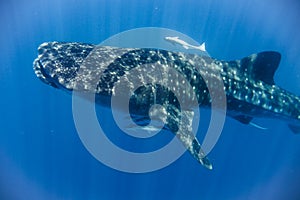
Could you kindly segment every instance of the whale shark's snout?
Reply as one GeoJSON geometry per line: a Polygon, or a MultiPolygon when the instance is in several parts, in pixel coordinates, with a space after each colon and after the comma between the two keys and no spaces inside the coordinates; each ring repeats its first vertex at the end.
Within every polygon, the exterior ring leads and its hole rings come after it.
{"type": "Polygon", "coordinates": [[[34,71],[38,78],[42,80],[43,82],[56,88],[59,88],[55,80],[55,76],[54,71],[55,73],[57,67],[57,63],[56,63],[53,55],[57,53],[52,50],[53,43],[42,43],[38,48],[38,57],[34,60],[33,67],[34,71]]]}
{"type": "Polygon", "coordinates": [[[76,75],[80,65],[90,52],[94,48],[93,45],[89,45],[85,44],[83,48],[80,44],[74,45],[70,43],[50,42],[46,42],[41,44],[38,48],[38,57],[34,60],[33,67],[34,71],[38,78],[42,80],[43,82],[56,88],[60,88],[71,89],[67,88],[68,84],[73,80],[76,75]]]}

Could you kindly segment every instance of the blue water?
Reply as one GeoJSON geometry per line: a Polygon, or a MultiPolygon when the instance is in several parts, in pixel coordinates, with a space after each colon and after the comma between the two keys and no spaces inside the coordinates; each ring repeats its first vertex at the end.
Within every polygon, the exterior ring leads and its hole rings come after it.
{"type": "MultiPolygon", "coordinates": [[[[300,136],[292,133],[283,122],[275,120],[257,120],[256,122],[269,129],[263,130],[241,124],[227,117],[222,134],[217,144],[209,156],[214,165],[214,169],[210,171],[202,167],[187,153],[168,167],[150,173],[140,174],[131,174],[117,171],[102,164],[90,155],[80,141],[73,122],[71,96],[48,86],[37,79],[32,69],[32,63],[36,56],[38,45],[46,41],[73,41],[93,43],[97,44],[109,37],[122,31],[142,27],[163,27],[176,30],[188,35],[200,43],[205,41],[210,55],[215,58],[229,60],[241,58],[260,51],[269,50],[279,51],[282,55],[281,63],[275,75],[276,84],[300,96],[300,22],[300,5],[298,0],[204,0],[179,0],[153,1],[128,0],[94,1],[65,0],[39,1],[11,0],[0,3],[0,91],[2,92],[0,100],[1,109],[0,122],[0,199],[16,200],[23,199],[182,199],[270,199],[275,200],[288,199],[295,200],[300,199],[300,136]]],[[[112,133],[118,129],[111,127],[112,133]]]]}

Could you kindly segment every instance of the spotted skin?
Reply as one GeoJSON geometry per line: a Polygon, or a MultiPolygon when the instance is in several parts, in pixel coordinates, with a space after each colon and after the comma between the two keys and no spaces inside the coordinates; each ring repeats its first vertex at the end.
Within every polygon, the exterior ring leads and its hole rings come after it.
{"type": "Polygon", "coordinates": [[[191,110],[194,106],[211,107],[210,87],[213,91],[221,90],[226,93],[227,115],[247,124],[255,117],[274,117],[287,120],[292,131],[296,132],[300,131],[299,127],[300,113],[300,98],[280,88],[274,84],[273,77],[280,60],[280,54],[276,52],[264,52],[252,55],[241,60],[226,62],[203,56],[187,54],[156,49],[140,49],[120,48],[80,43],[49,42],[41,44],[38,49],[39,54],[33,65],[36,75],[45,83],[54,87],[68,91],[81,91],[95,93],[96,102],[105,106],[109,106],[109,101],[103,99],[110,98],[116,94],[115,87],[120,79],[125,80],[123,91],[125,97],[128,90],[133,87],[129,77],[130,71],[145,65],[155,66],[160,65],[163,69],[160,73],[160,78],[170,84],[175,86],[174,90],[180,91],[179,95],[183,100],[184,104],[180,104],[177,97],[171,89],[155,83],[155,77],[146,73],[136,78],[143,84],[132,95],[130,99],[130,114],[137,123],[150,121],[149,114],[150,108],[155,104],[163,105],[166,109],[168,118],[161,118],[166,124],[164,128],[169,130],[177,136],[195,159],[208,169],[212,169],[212,165],[197,140],[192,133],[191,126],[194,114],[191,110]],[[169,71],[170,67],[181,74],[190,85],[192,90],[188,90],[179,79],[172,77],[169,71]],[[218,88],[216,82],[222,82],[224,88],[218,88]],[[144,82],[145,78],[152,79],[153,83],[144,82]],[[196,100],[197,105],[193,105],[196,100]]]}

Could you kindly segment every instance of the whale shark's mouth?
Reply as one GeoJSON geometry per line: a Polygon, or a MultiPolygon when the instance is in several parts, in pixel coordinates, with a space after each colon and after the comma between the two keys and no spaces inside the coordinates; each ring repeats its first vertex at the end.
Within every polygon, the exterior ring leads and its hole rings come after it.
{"type": "Polygon", "coordinates": [[[53,79],[46,71],[43,65],[39,59],[40,58],[38,58],[34,60],[34,71],[38,78],[42,80],[45,83],[55,88],[59,88],[53,79]]]}

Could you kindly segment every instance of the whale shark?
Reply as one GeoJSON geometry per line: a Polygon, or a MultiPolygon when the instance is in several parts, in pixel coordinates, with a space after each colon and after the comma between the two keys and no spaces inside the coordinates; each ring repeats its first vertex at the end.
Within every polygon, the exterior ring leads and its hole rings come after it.
{"type": "MultiPolygon", "coordinates": [[[[191,131],[189,126],[194,115],[192,106],[211,108],[212,102],[212,91],[208,89],[208,84],[212,85],[213,90],[221,90],[225,93],[226,115],[244,124],[251,124],[254,118],[275,118],[286,121],[291,131],[295,133],[300,133],[300,98],[276,85],[273,77],[279,65],[281,57],[280,53],[273,51],[266,51],[250,55],[239,60],[224,61],[201,55],[188,54],[181,52],[174,52],[161,49],[141,48],[122,48],[107,46],[99,46],[91,44],[72,42],[45,42],[38,47],[38,56],[33,63],[34,72],[41,81],[55,88],[69,92],[78,91],[94,93],[96,103],[105,106],[111,106],[108,100],[115,95],[117,83],[122,79],[127,80],[122,92],[126,93],[126,88],[131,88],[131,83],[128,77],[132,69],[142,69],[145,65],[154,67],[158,64],[164,66],[158,70],[161,78],[153,77],[151,73],[144,75],[154,82],[143,82],[143,78],[139,79],[141,86],[132,93],[129,105],[131,116],[137,124],[146,125],[150,117],[152,106],[156,104],[164,105],[166,117],[162,119],[165,123],[164,129],[175,134],[185,147],[198,162],[208,169],[212,169],[212,164],[203,150],[198,140],[191,131]],[[190,84],[192,89],[188,89],[184,86],[183,81],[168,76],[171,68],[182,75],[186,81],[190,84]],[[173,90],[156,83],[155,79],[163,79],[169,81],[175,86],[173,90]],[[175,92],[179,90],[181,95],[186,95],[183,99],[185,105],[181,105],[175,92]],[[216,80],[223,83],[222,88],[214,88],[216,80]],[[208,83],[202,76],[206,74],[210,78],[208,83]],[[182,128],[179,127],[179,120],[183,120],[182,128]],[[91,67],[85,67],[88,63],[91,67]],[[85,63],[88,57],[89,62],[85,63]],[[192,103],[196,100],[197,104],[192,103]]],[[[158,114],[158,118],[162,115],[158,114]]]]}

